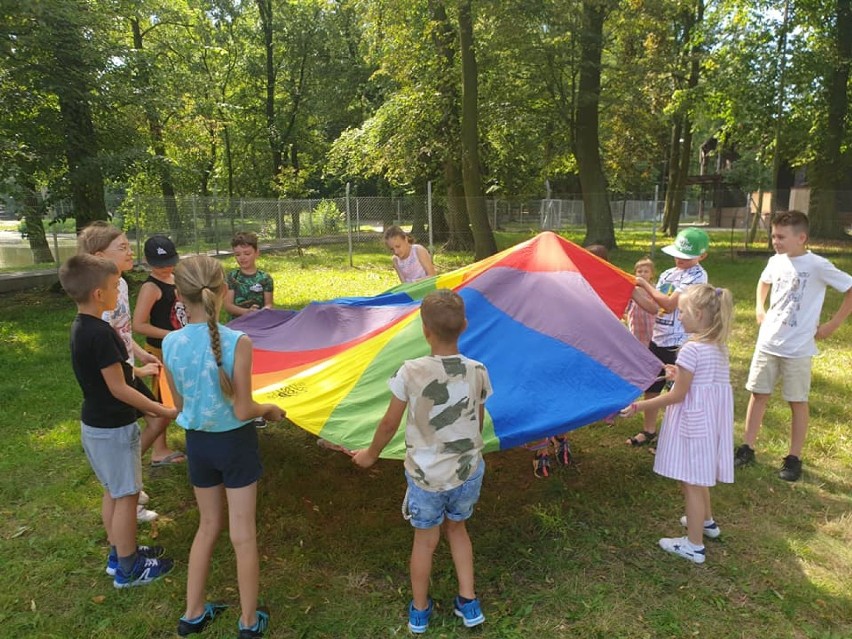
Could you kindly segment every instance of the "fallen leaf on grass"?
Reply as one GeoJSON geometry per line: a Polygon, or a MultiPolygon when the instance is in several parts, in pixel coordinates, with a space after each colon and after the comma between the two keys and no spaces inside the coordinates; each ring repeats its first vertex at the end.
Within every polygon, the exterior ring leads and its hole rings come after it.
{"type": "Polygon", "coordinates": [[[14,539],[20,537],[25,534],[31,531],[31,527],[27,526],[20,526],[17,530],[8,537],[10,539],[14,539]]]}
{"type": "Polygon", "coordinates": [[[92,597],[91,601],[95,604],[103,604],[106,598],[105,595],[97,595],[93,597],[92,597]]]}

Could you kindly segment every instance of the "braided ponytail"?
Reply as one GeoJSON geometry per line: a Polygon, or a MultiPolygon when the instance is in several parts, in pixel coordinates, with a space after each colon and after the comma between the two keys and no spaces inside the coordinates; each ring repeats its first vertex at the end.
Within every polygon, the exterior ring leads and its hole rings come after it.
{"type": "Polygon", "coordinates": [[[206,255],[198,255],[183,260],[175,269],[175,284],[182,298],[189,303],[202,305],[205,311],[211,347],[218,370],[220,388],[225,397],[232,399],[234,394],[232,381],[225,371],[222,360],[221,341],[218,326],[218,318],[226,286],[222,267],[218,261],[206,255]]]}

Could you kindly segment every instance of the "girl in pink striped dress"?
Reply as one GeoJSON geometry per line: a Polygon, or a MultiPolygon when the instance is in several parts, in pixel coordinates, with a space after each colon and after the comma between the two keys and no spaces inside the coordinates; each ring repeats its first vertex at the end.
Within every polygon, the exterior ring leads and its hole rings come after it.
{"type": "Polygon", "coordinates": [[[715,539],[721,532],[712,515],[709,488],[719,482],[732,483],[734,478],[733,455],[733,400],[726,343],[731,328],[733,312],[732,296],[728,290],[715,288],[707,284],[691,286],[680,298],[678,304],[682,322],[691,338],[680,348],[675,365],[666,367],[667,377],[673,378],[675,384],[669,392],[649,400],[636,402],[621,413],[626,416],[640,411],[667,407],[653,470],[660,475],[680,481],[685,500],[686,514],[680,521],[687,529],[687,537],[659,539],[660,548],[700,564],[705,562],[704,536],[715,539]]]}

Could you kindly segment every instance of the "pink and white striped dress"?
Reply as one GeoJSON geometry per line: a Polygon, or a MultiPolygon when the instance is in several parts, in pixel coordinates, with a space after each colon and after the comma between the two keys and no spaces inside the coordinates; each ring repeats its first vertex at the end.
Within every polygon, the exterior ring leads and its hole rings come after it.
{"type": "Polygon", "coordinates": [[[676,361],[677,365],[694,373],[690,388],[682,402],[667,407],[663,422],[654,464],[654,471],[662,476],[700,486],[713,486],[717,482],[732,483],[734,479],[733,452],[733,396],[730,381],[728,355],[714,344],[687,341],[680,350],[676,361]]]}

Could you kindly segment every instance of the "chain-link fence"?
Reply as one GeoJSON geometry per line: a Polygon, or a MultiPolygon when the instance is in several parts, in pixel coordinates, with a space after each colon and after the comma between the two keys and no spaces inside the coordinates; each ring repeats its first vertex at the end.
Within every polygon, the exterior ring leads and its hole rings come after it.
{"type": "MultiPolygon", "coordinates": [[[[274,199],[185,196],[171,198],[110,195],[107,202],[112,222],[127,232],[139,259],[146,238],[155,234],[170,235],[182,254],[201,253],[221,254],[231,252],[230,240],[237,231],[255,231],[263,248],[284,248],[331,242],[378,242],[384,229],[393,224],[414,230],[419,242],[433,249],[449,237],[447,197],[430,193],[400,197],[373,197],[357,196],[317,199],[274,199]]],[[[584,203],[580,197],[488,197],[468,204],[483,207],[493,230],[523,231],[583,229],[586,223],[584,203]]],[[[758,209],[758,198],[752,195],[739,207],[717,207],[697,196],[684,199],[680,220],[683,224],[698,223],[729,229],[740,232],[738,239],[751,227],[758,209]]],[[[609,194],[612,219],[617,230],[629,226],[653,229],[660,221],[664,202],[655,193],[645,194],[609,194]]],[[[44,205],[47,235],[57,263],[73,252],[74,236],[73,210],[66,200],[44,205]]],[[[8,218],[20,213],[20,204],[6,197],[1,214],[8,218]]],[[[758,229],[765,232],[768,201],[763,201],[764,216],[758,222],[758,229]]],[[[0,245],[0,268],[10,266],[2,262],[4,247],[0,245]]],[[[846,226],[852,223],[852,214],[847,214],[846,226]]]]}

